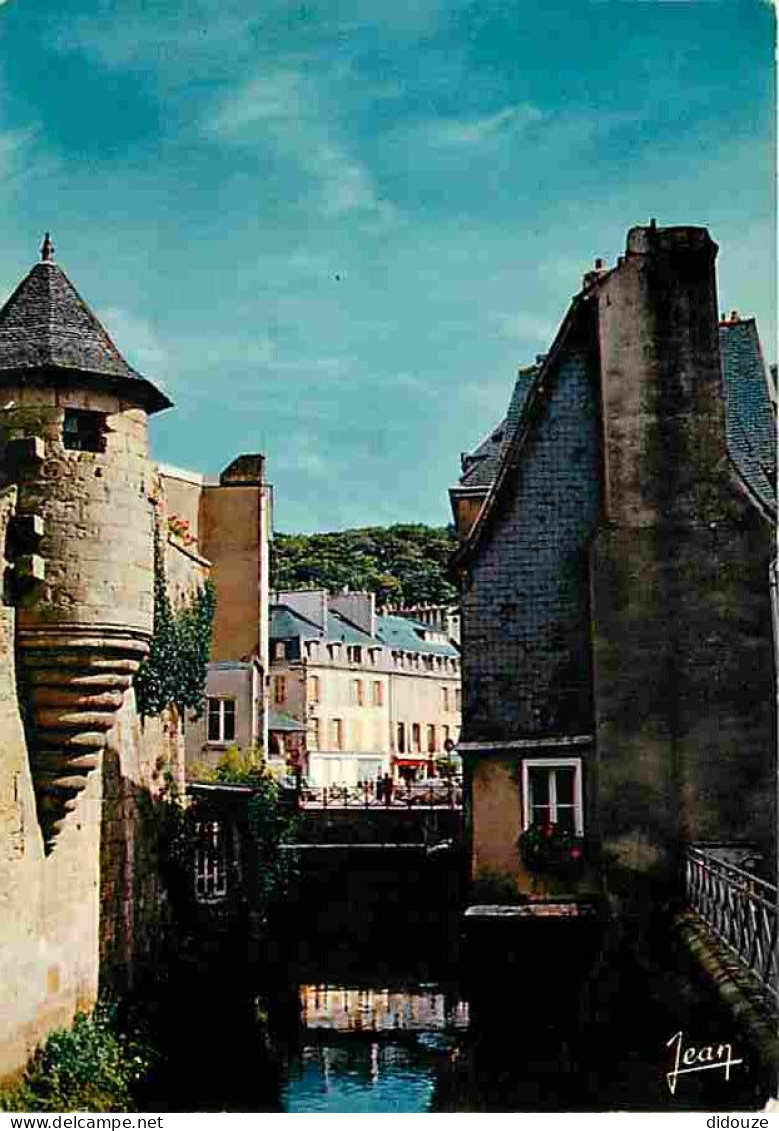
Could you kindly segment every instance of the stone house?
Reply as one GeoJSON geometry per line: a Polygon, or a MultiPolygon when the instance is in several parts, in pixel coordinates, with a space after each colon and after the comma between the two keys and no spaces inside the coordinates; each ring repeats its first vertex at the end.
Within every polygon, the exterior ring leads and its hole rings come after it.
{"type": "Polygon", "coordinates": [[[352,785],[373,780],[379,775],[425,776],[433,771],[435,759],[443,754],[447,743],[458,739],[460,718],[459,651],[447,638],[429,627],[397,615],[376,613],[373,594],[350,593],[329,595],[324,590],[277,593],[271,611],[271,710],[282,711],[307,725],[306,774],[313,785],[352,785]]]}
{"type": "Polygon", "coordinates": [[[775,552],[776,487],[775,422],[755,321],[716,314],[715,245],[704,228],[657,228],[654,223],[628,232],[626,252],[612,269],[598,261],[575,296],[547,355],[519,372],[505,419],[462,462],[462,477],[450,494],[461,543],[452,564],[462,591],[464,708],[462,741],[472,876],[538,899],[585,890],[601,881],[593,868],[556,880],[532,873],[517,844],[522,831],[536,824],[564,826],[584,838],[585,857],[601,866],[611,890],[627,891],[639,877],[672,883],[684,844],[711,841],[755,845],[772,875],[776,837],[775,655],[772,641],[768,570],[775,552]]]}

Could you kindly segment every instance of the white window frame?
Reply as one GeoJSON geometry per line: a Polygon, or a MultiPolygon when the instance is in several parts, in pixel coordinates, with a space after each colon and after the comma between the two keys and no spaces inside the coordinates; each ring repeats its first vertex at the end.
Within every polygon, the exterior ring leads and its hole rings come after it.
{"type": "Polygon", "coordinates": [[[222,822],[217,820],[195,822],[194,867],[194,881],[196,902],[200,904],[210,904],[222,902],[227,898],[227,853],[226,830],[222,822]]]}
{"type": "MultiPolygon", "coordinates": [[[[574,827],[577,836],[584,836],[583,792],[582,785],[582,760],[578,758],[530,758],[522,760],[522,783],[523,829],[528,829],[532,823],[532,810],[530,792],[530,780],[529,769],[538,767],[553,770],[560,768],[573,768],[575,772],[574,777],[574,827]]],[[[550,779],[550,821],[556,824],[556,779],[553,774],[550,779]]]]}
{"type": "Polygon", "coordinates": [[[235,697],[225,696],[207,696],[206,723],[206,742],[212,744],[224,744],[237,741],[237,702],[235,697]],[[233,736],[229,738],[225,736],[225,703],[233,703],[233,736]],[[218,738],[210,738],[210,721],[212,713],[211,703],[218,703],[217,715],[218,723],[218,738]]]}

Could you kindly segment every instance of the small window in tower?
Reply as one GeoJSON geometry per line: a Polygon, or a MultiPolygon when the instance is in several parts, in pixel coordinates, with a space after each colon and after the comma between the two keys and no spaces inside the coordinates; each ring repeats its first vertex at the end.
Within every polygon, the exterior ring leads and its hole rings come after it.
{"type": "Polygon", "coordinates": [[[106,447],[105,428],[105,414],[86,410],[66,409],[64,414],[62,440],[64,448],[72,450],[98,452],[104,452],[106,447]]]}

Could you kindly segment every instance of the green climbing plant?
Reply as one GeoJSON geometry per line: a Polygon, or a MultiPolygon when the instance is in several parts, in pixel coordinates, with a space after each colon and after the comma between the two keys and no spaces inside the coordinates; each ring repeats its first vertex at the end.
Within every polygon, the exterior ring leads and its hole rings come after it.
{"type": "Polygon", "coordinates": [[[210,656],[215,608],[215,591],[212,583],[208,580],[189,603],[174,613],[167,591],[163,546],[159,532],[155,527],[154,550],[154,609],[153,634],[148,655],[141,665],[135,677],[135,690],[139,713],[144,717],[159,715],[168,705],[175,704],[181,713],[188,708],[198,717],[203,711],[207,665],[210,656]]]}
{"type": "Polygon", "coordinates": [[[298,862],[294,847],[297,819],[283,799],[280,785],[267,763],[261,750],[255,749],[245,752],[233,747],[227,750],[216,766],[204,768],[198,780],[227,785],[241,785],[250,787],[252,792],[247,804],[248,849],[251,854],[248,892],[250,905],[261,921],[266,922],[272,911],[282,903],[297,872],[298,862]]]}

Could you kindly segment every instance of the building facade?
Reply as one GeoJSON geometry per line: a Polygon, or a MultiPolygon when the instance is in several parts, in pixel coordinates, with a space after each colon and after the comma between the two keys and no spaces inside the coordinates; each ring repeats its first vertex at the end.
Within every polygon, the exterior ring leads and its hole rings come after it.
{"type": "Polygon", "coordinates": [[[271,613],[271,707],[307,724],[305,773],[313,785],[355,785],[386,775],[414,777],[434,774],[435,764],[459,738],[460,710],[459,651],[444,635],[404,617],[376,613],[373,594],[329,594],[320,590],[276,594],[271,613]]]}
{"type": "Polygon", "coordinates": [[[188,771],[213,766],[230,746],[238,745],[242,749],[269,748],[269,717],[267,700],[269,545],[272,522],[272,486],[266,481],[264,455],[240,455],[213,481],[191,472],[163,465],[160,469],[169,503],[169,539],[207,561],[216,598],[211,664],[208,668],[205,711],[200,718],[185,720],[185,736],[188,771]]]}
{"type": "MultiPolygon", "coordinates": [[[[511,884],[518,895],[560,891],[560,884],[532,871],[522,835],[533,826],[565,830],[584,845],[585,858],[602,866],[614,888],[638,874],[664,882],[674,876],[685,843],[715,841],[757,845],[767,866],[774,860],[776,827],[775,682],[768,580],[776,512],[774,417],[754,321],[717,317],[714,244],[705,229],[651,226],[630,230],[625,254],[612,270],[598,262],[575,297],[548,354],[518,376],[507,417],[463,463],[462,479],[450,492],[461,545],[453,563],[462,588],[464,688],[463,753],[473,878],[511,884]]],[[[580,867],[568,886],[581,891],[595,877],[580,867]]]]}

